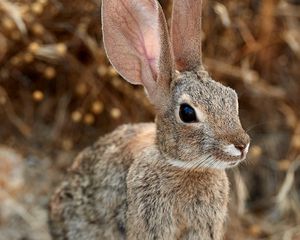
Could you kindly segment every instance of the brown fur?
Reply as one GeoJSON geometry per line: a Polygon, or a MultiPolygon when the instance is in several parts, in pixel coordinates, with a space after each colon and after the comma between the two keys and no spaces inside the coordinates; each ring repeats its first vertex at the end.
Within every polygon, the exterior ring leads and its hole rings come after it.
{"type": "MultiPolygon", "coordinates": [[[[220,239],[223,231],[223,224],[226,214],[226,209],[228,198],[228,182],[224,171],[218,170],[204,170],[187,171],[173,167],[171,167],[159,158],[160,154],[155,152],[158,150],[153,148],[150,154],[155,157],[149,160],[135,161],[129,171],[127,179],[128,189],[128,210],[127,214],[128,218],[127,223],[128,239],[205,239],[220,239]]],[[[149,159],[149,155],[144,157],[149,159]]]]}
{"type": "Polygon", "coordinates": [[[130,82],[144,85],[157,109],[156,123],[125,125],[105,136],[79,154],[69,171],[64,181],[53,196],[50,206],[50,229],[55,240],[87,240],[106,239],[151,240],[157,239],[172,240],[176,239],[193,240],[221,240],[223,233],[223,225],[226,217],[229,187],[225,169],[236,165],[245,158],[249,144],[249,137],[242,128],[238,114],[238,100],[235,91],[214,81],[201,66],[196,67],[201,61],[201,41],[199,31],[183,27],[187,24],[200,22],[202,0],[175,0],[173,22],[180,25],[177,29],[181,35],[177,38],[173,36],[173,44],[177,46],[174,54],[181,72],[176,72],[162,10],[155,0],[103,0],[103,32],[105,43],[110,60],[121,74],[130,82]],[[181,120],[179,112],[181,104],[188,104],[196,111],[197,121],[192,123],[186,123],[181,120]],[[191,37],[193,42],[182,49],[178,47],[185,35],[191,37]],[[189,15],[183,17],[193,4],[199,4],[189,15]],[[154,19],[154,29],[149,24],[148,19],[154,19]],[[240,146],[246,147],[241,151],[240,146]]]}
{"type": "Polygon", "coordinates": [[[129,141],[128,142],[127,150],[131,153],[133,154],[138,153],[147,148],[151,146],[155,145],[156,135],[155,125],[153,124],[146,125],[142,132],[137,133],[137,134],[134,138],[129,141]]]}

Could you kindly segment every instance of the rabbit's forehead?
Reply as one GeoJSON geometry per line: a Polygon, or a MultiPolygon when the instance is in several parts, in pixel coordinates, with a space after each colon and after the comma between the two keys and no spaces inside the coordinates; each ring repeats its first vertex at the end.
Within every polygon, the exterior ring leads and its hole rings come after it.
{"type": "Polygon", "coordinates": [[[205,78],[207,79],[192,79],[184,78],[179,81],[175,84],[174,95],[174,100],[179,103],[183,101],[188,100],[193,104],[197,106],[198,105],[206,110],[211,112],[220,110],[225,111],[223,110],[230,111],[235,111],[237,103],[237,96],[236,92],[232,89],[221,84],[211,79],[205,78]]]}

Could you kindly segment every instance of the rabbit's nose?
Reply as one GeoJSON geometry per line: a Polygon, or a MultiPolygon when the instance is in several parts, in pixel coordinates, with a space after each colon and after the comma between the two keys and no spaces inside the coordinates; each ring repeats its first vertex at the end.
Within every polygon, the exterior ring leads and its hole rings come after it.
{"type": "Polygon", "coordinates": [[[232,142],[236,150],[237,150],[243,155],[247,154],[248,152],[249,147],[250,143],[250,136],[249,138],[248,134],[242,134],[232,142]]]}
{"type": "Polygon", "coordinates": [[[235,148],[236,148],[242,152],[245,150],[246,146],[246,144],[238,144],[233,146],[235,146],[235,148]]]}
{"type": "Polygon", "coordinates": [[[234,144],[235,148],[239,150],[242,154],[246,154],[248,151],[249,147],[249,143],[245,144],[244,143],[242,144],[234,144]]]}

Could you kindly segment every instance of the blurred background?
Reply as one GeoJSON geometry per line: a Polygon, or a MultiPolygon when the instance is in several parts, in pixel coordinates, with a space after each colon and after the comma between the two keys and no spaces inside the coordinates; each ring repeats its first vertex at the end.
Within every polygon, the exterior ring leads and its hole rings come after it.
{"type": "MultiPolygon", "coordinates": [[[[0,240],[50,240],[47,222],[48,201],[54,189],[63,178],[74,157],[81,149],[95,141],[98,137],[123,123],[153,121],[154,113],[141,88],[127,84],[108,63],[101,40],[100,0],[0,0],[0,7],[0,240]]],[[[227,171],[231,182],[231,197],[226,239],[276,239],[293,240],[300,239],[300,67],[300,0],[227,0],[221,1],[205,0],[203,21],[203,41],[204,63],[214,79],[237,90],[240,100],[240,115],[244,128],[251,134],[252,144],[247,161],[237,169],[227,171]]],[[[166,14],[170,16],[171,0],[160,0],[166,14]]]]}

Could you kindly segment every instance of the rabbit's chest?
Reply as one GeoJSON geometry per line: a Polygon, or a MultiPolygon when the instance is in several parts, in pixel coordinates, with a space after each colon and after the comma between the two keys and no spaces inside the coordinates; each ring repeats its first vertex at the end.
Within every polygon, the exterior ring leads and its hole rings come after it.
{"type": "Polygon", "coordinates": [[[225,174],[211,175],[200,175],[194,174],[180,176],[181,173],[171,174],[167,172],[151,172],[139,172],[139,177],[134,179],[131,183],[128,189],[128,225],[135,226],[136,235],[140,232],[148,233],[149,239],[218,239],[218,235],[222,233],[222,226],[226,216],[228,193],[228,182],[225,174]],[[202,236],[208,236],[207,238],[202,236]]]}
{"type": "Polygon", "coordinates": [[[227,178],[216,180],[220,184],[212,183],[208,180],[205,182],[200,181],[196,176],[189,181],[183,182],[177,185],[173,182],[173,189],[167,184],[171,198],[170,204],[165,204],[165,211],[169,211],[173,226],[170,226],[174,232],[175,239],[199,239],[199,236],[207,236],[207,239],[218,239],[218,235],[222,232],[223,222],[226,217],[228,196],[228,191],[227,178]]]}
{"type": "Polygon", "coordinates": [[[227,204],[225,204],[220,201],[214,201],[203,199],[202,196],[198,197],[196,196],[192,199],[188,199],[187,201],[178,203],[176,202],[171,206],[170,217],[173,219],[172,224],[174,225],[169,227],[173,230],[174,239],[214,239],[214,240],[218,239],[219,234],[222,233],[224,219],[226,218],[227,204]]]}

